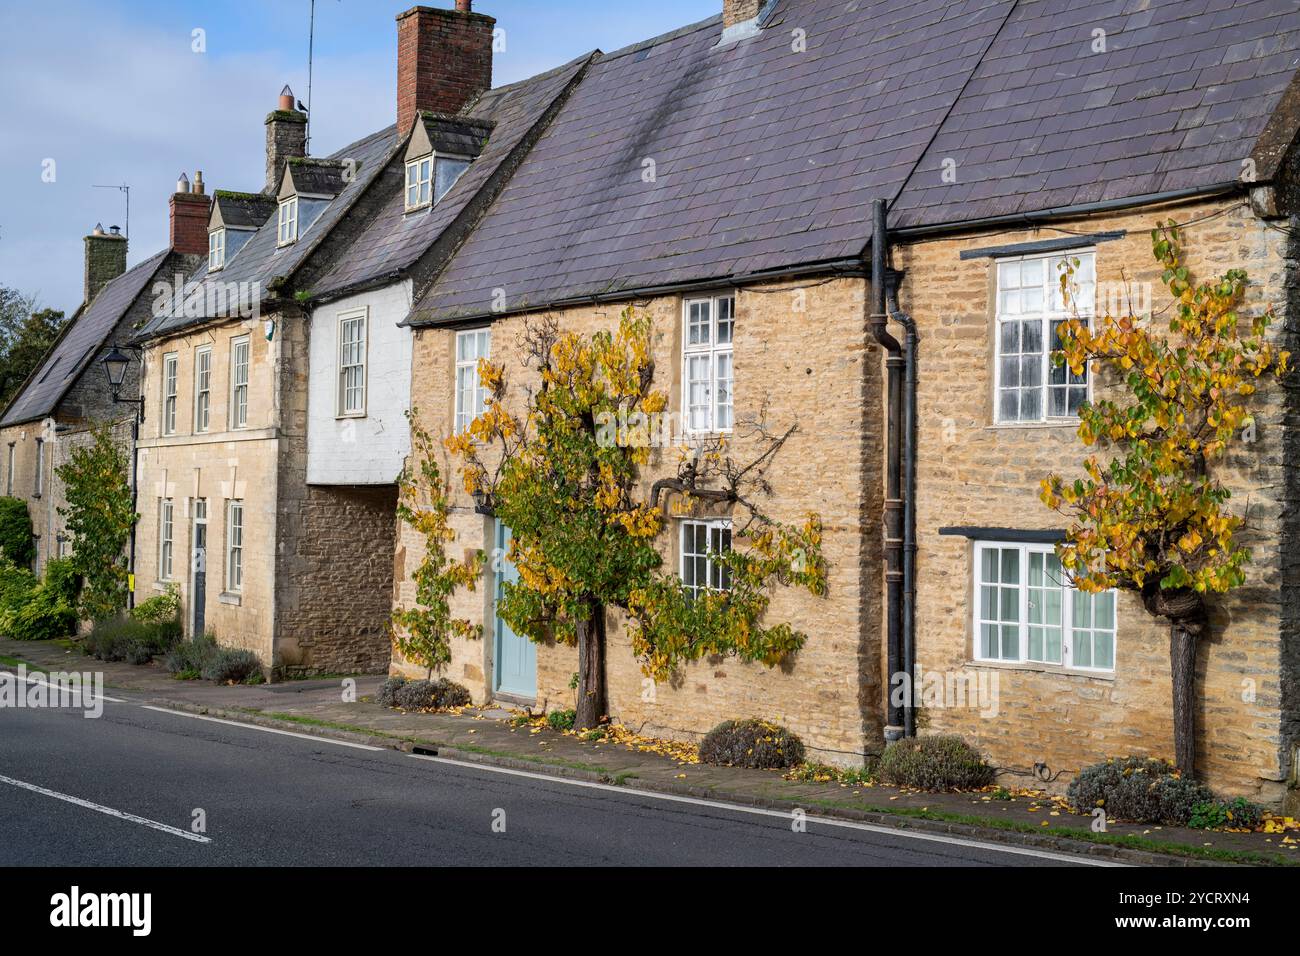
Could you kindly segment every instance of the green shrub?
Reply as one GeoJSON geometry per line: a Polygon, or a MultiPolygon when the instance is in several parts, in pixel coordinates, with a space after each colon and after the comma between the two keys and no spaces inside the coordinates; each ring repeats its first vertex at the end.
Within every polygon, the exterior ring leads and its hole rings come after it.
{"type": "Polygon", "coordinates": [[[180,639],[179,625],[168,624],[162,625],[146,624],[122,613],[96,622],[85,640],[85,651],[100,660],[112,662],[125,661],[134,664],[147,664],[160,655],[167,653],[180,639]]]}
{"type": "Polygon", "coordinates": [[[5,611],[0,626],[9,637],[19,640],[49,640],[74,635],[77,629],[78,617],[74,606],[66,601],[49,585],[42,583],[35,588],[26,602],[16,608],[5,611]]]}
{"type": "Polygon", "coordinates": [[[26,504],[23,500],[12,497],[0,497],[0,554],[20,568],[31,568],[36,556],[36,548],[31,518],[26,504]]]}
{"type": "Polygon", "coordinates": [[[1201,829],[1233,828],[1256,829],[1263,821],[1265,811],[1260,807],[1240,796],[1230,801],[1219,800],[1211,802],[1200,803],[1193,807],[1188,823],[1189,827],[1201,829]]]}
{"type": "Polygon", "coordinates": [[[81,579],[74,562],[69,558],[48,559],[44,569],[44,584],[51,589],[60,600],[72,606],[76,605],[80,591],[81,579]]]}
{"type": "Polygon", "coordinates": [[[167,590],[163,593],[150,598],[140,603],[129,612],[132,618],[143,623],[159,625],[179,620],[181,611],[179,587],[173,583],[167,585],[167,590]]]}
{"type": "Polygon", "coordinates": [[[200,678],[205,665],[220,649],[214,636],[208,632],[188,640],[178,642],[164,655],[163,666],[167,672],[180,679],[191,680],[200,678]]]}
{"type": "Polygon", "coordinates": [[[383,681],[377,695],[377,701],[380,705],[392,708],[397,706],[397,691],[407,683],[406,679],[399,676],[390,676],[383,681]]]}
{"type": "Polygon", "coordinates": [[[549,712],[546,716],[547,723],[553,729],[557,731],[565,731],[573,729],[576,718],[576,711],[572,709],[549,712]]]}
{"type": "Polygon", "coordinates": [[[75,611],[76,589],[75,573],[70,576],[66,562],[52,560],[48,562],[45,580],[41,581],[31,572],[0,557],[0,634],[19,640],[45,640],[68,636],[76,632],[77,616],[75,611]]]}
{"type": "Polygon", "coordinates": [[[386,706],[409,711],[438,710],[468,705],[471,699],[469,691],[461,685],[445,678],[409,681],[400,677],[389,677],[381,687],[378,701],[386,706]]]}
{"type": "Polygon", "coordinates": [[[262,673],[262,665],[256,654],[249,650],[226,648],[218,648],[215,653],[209,655],[200,669],[200,674],[203,679],[225,684],[246,682],[262,673]]]}
{"type": "Polygon", "coordinates": [[[1197,806],[1216,802],[1213,793],[1203,785],[1180,775],[1171,763],[1149,757],[1113,758],[1080,771],[1067,790],[1067,798],[1073,808],[1081,813],[1103,806],[1109,816],[1132,822],[1171,825],[1187,825],[1197,806]]]}
{"type": "Polygon", "coordinates": [[[880,777],[884,782],[916,789],[932,791],[980,789],[992,783],[995,773],[994,768],[987,764],[980,753],[957,735],[935,735],[897,741],[886,747],[881,757],[879,768],[880,777]]]}
{"type": "Polygon", "coordinates": [[[701,762],[723,766],[735,766],[760,769],[793,767],[803,762],[806,750],[799,737],[782,727],[767,720],[751,719],[723,721],[706,735],[699,748],[701,762]]]}

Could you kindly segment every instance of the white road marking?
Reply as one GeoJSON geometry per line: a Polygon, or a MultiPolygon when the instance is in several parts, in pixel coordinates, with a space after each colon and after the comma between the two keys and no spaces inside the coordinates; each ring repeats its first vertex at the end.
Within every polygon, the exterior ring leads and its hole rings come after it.
{"type": "MultiPolygon", "coordinates": [[[[36,683],[52,689],[61,689],[61,685],[54,684],[38,676],[35,673],[29,672],[25,675],[25,680],[29,683],[36,683]]],[[[121,703],[125,703],[126,701],[101,694],[99,698],[95,698],[91,692],[88,699],[92,702],[96,699],[100,699],[108,702],[121,703]]],[[[17,678],[17,673],[11,670],[6,669],[2,672],[11,674],[17,678]]],[[[93,688],[86,687],[87,692],[92,691],[93,688]]],[[[80,673],[78,672],[66,672],[69,673],[80,673]]]]}
{"type": "Polygon", "coordinates": [[[142,709],[178,716],[207,721],[247,729],[298,738],[314,742],[325,743],[368,751],[381,751],[387,748],[328,738],[322,736],[293,732],[247,723],[152,706],[143,705],[142,709]]]}
{"type": "MultiPolygon", "coordinates": [[[[607,791],[625,796],[629,795],[791,820],[790,812],[659,792],[579,780],[508,768],[419,754],[408,754],[417,759],[585,788],[607,791]]],[[[860,830],[895,837],[923,840],[1006,854],[1021,855],[1075,864],[1105,867],[1128,867],[1126,863],[1022,847],[998,844],[941,834],[920,832],[808,814],[805,818],[810,823],[860,830]]]]}
{"type": "Polygon", "coordinates": [[[142,817],[121,811],[89,801],[5,776],[0,775],[0,782],[76,805],[88,809],[157,830],[192,841],[205,844],[211,843],[210,838],[142,817]]]}

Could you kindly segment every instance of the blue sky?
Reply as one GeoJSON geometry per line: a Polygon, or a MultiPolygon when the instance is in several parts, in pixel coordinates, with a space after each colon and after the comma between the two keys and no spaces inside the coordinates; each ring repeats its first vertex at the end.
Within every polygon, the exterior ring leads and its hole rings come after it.
{"type": "MultiPolygon", "coordinates": [[[[38,295],[42,304],[71,313],[81,301],[83,238],[97,223],[125,225],[124,195],[93,185],[130,183],[130,266],[163,248],[168,240],[168,200],[179,173],[202,170],[209,189],[259,190],[264,183],[264,121],[285,82],[306,102],[308,0],[4,0],[0,13],[0,128],[0,284],[38,295]],[[202,30],[206,51],[194,53],[194,30],[202,30]],[[52,159],[54,182],[42,181],[52,159]]],[[[322,156],[394,121],[396,14],[413,5],[411,0],[317,0],[311,152],[322,156]]],[[[476,0],[475,10],[495,16],[506,33],[506,50],[496,55],[494,80],[500,84],[526,78],[595,48],[608,51],[711,16],[721,10],[721,0],[476,0]]],[[[452,0],[426,0],[430,5],[453,6],[452,0]]]]}

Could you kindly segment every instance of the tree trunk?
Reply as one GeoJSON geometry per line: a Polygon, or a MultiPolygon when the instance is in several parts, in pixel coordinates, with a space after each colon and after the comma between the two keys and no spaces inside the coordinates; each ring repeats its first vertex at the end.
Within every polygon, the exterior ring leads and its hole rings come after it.
{"type": "Polygon", "coordinates": [[[1176,620],[1171,622],[1170,631],[1172,698],[1175,762],[1178,769],[1187,777],[1194,776],[1196,749],[1194,695],[1196,647],[1196,634],[1182,622],[1176,620]]]}
{"type": "Polygon", "coordinates": [[[595,728],[608,713],[605,665],[606,639],[606,618],[604,605],[594,603],[589,606],[588,620],[577,622],[577,641],[579,657],[579,673],[574,727],[578,730],[595,728]]]}

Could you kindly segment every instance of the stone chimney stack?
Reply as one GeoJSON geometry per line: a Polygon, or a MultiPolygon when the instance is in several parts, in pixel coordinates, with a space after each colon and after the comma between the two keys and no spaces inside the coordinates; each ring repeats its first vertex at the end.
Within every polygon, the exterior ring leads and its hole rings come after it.
{"type": "Polygon", "coordinates": [[[170,248],[180,254],[207,256],[208,248],[208,233],[207,229],[210,211],[210,198],[205,194],[201,171],[198,171],[192,186],[183,172],[178,180],[175,192],[169,201],[170,217],[170,248]]]}
{"type": "Polygon", "coordinates": [[[306,156],[307,115],[296,109],[294,94],[287,84],[281,91],[277,110],[269,114],[266,119],[266,177],[265,194],[274,196],[278,190],[285,164],[290,157],[302,157],[306,156]]]}
{"type": "Polygon", "coordinates": [[[126,271],[128,241],[114,226],[106,233],[101,224],[96,224],[92,233],[84,238],[85,252],[84,288],[84,303],[89,304],[106,284],[126,271]]]}
{"type": "Polygon", "coordinates": [[[399,136],[406,136],[420,111],[455,114],[492,85],[494,18],[472,11],[472,0],[457,0],[455,10],[418,6],[398,15],[397,131],[399,136]]]}

